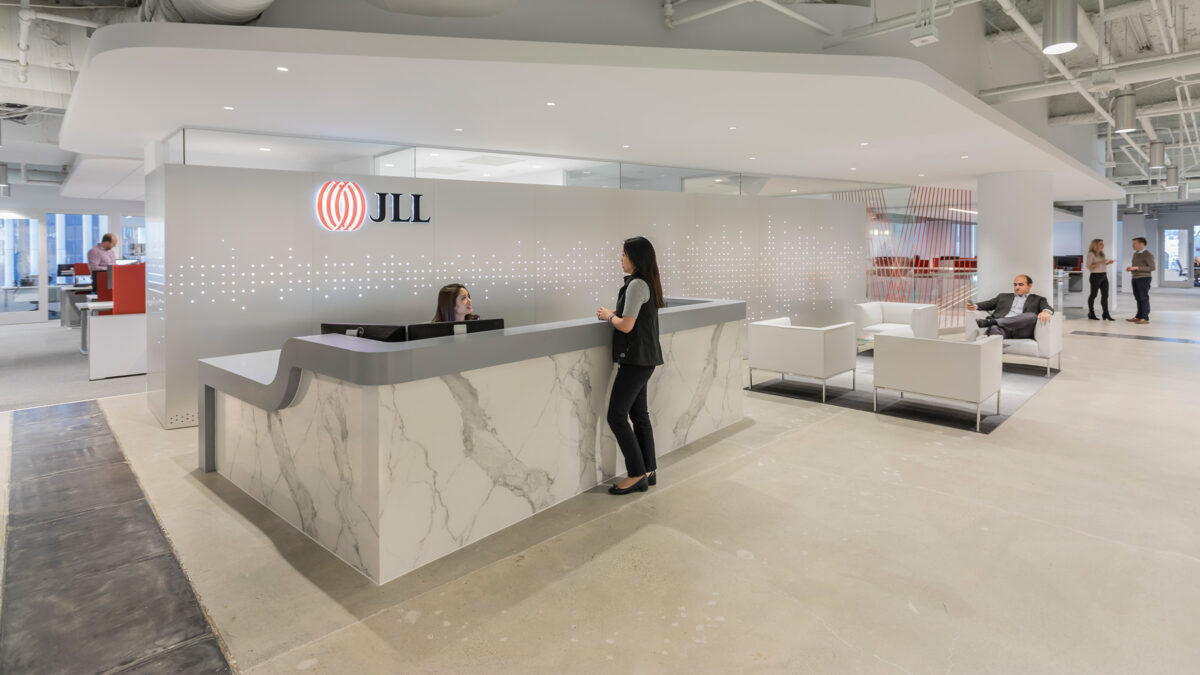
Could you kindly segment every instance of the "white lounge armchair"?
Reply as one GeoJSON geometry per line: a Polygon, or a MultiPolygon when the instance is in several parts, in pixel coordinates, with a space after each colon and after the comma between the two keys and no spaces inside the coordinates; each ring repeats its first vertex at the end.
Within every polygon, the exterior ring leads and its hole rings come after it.
{"type": "Polygon", "coordinates": [[[938,339],[938,305],[879,301],[856,304],[856,323],[859,334],[863,336],[872,337],[883,333],[931,339],[938,339]]]}
{"type": "Polygon", "coordinates": [[[749,359],[751,371],[751,387],[753,387],[752,370],[757,369],[780,372],[782,376],[793,375],[821,380],[823,403],[826,396],[826,380],[848,371],[852,373],[852,389],[856,384],[856,356],[855,327],[852,322],[823,327],[793,326],[788,316],[751,323],[748,328],[749,338],[749,359]]]}
{"type": "MultiPolygon", "coordinates": [[[[1050,376],[1051,360],[1057,358],[1058,369],[1061,370],[1061,354],[1064,319],[1061,313],[1056,312],[1048,322],[1037,321],[1033,339],[1003,339],[1003,355],[1008,356],[1016,356],[1044,360],[1046,365],[1046,376],[1050,376]]],[[[965,320],[965,341],[974,341],[984,334],[984,330],[977,325],[976,320],[988,316],[988,312],[978,311],[968,311],[965,320]]]]}
{"type": "Polygon", "coordinates": [[[1002,370],[1002,337],[992,336],[973,342],[956,342],[883,334],[876,336],[874,355],[874,407],[878,411],[878,390],[882,388],[924,395],[950,399],[974,404],[976,409],[976,432],[980,430],[981,404],[995,394],[997,415],[1000,411],[1000,394],[1002,370]]]}

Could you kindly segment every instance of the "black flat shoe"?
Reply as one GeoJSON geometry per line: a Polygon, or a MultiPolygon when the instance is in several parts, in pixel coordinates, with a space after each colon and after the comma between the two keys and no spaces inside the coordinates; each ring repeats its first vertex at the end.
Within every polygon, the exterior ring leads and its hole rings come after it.
{"type": "Polygon", "coordinates": [[[986,328],[997,325],[996,318],[989,316],[984,318],[978,319],[976,321],[978,327],[982,328],[986,328]]]}
{"type": "Polygon", "coordinates": [[[643,492],[648,490],[648,480],[646,476],[643,476],[638,482],[624,489],[617,487],[617,484],[611,485],[608,490],[609,494],[618,495],[622,495],[631,493],[637,491],[643,492]]]}
{"type": "Polygon", "coordinates": [[[649,473],[647,477],[649,486],[655,486],[657,483],[657,473],[658,472],[654,471],[649,473]]]}

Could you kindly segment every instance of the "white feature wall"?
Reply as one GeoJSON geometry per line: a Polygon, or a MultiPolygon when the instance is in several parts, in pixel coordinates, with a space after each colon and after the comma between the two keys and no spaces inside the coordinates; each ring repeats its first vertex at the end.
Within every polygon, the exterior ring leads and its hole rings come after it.
{"type": "Polygon", "coordinates": [[[147,176],[149,383],[151,406],[166,428],[196,424],[196,359],[280,348],[288,337],[318,333],[320,322],[407,324],[431,320],[440,286],[457,281],[469,286],[478,315],[504,318],[508,327],[591,316],[598,306],[612,306],[622,278],[619,262],[621,240],[643,234],[656,245],[666,295],[747,300],[750,320],[783,315],[814,326],[853,320],[853,304],[864,299],[865,213],[863,205],[844,202],[489,183],[168,165],[147,176]],[[355,232],[328,232],[318,225],[314,207],[317,190],[326,180],[356,180],[374,210],[374,192],[420,193],[428,224],[366,222],[355,232]]]}

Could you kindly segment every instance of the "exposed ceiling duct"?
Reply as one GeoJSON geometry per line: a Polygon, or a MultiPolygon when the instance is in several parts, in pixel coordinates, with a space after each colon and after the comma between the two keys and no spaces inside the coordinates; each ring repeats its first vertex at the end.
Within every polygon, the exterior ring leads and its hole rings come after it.
{"type": "Polygon", "coordinates": [[[272,4],[273,0],[145,0],[141,7],[139,18],[144,21],[158,21],[220,24],[233,25],[244,24],[254,20],[268,7],[272,4]]]}

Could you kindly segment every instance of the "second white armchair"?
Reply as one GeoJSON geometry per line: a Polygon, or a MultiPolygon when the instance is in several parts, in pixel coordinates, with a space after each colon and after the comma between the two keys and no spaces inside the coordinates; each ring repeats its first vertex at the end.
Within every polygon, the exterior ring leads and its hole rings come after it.
{"type": "Polygon", "coordinates": [[[826,380],[848,371],[852,373],[852,389],[856,383],[856,352],[855,323],[845,323],[823,327],[793,326],[788,316],[750,323],[749,328],[749,357],[751,372],[751,387],[753,386],[752,373],[754,368],[821,380],[823,403],[826,395],[826,380]]]}
{"type": "Polygon", "coordinates": [[[879,301],[856,304],[856,323],[860,335],[871,337],[883,333],[931,339],[938,339],[938,306],[933,304],[921,304],[879,301]]]}

